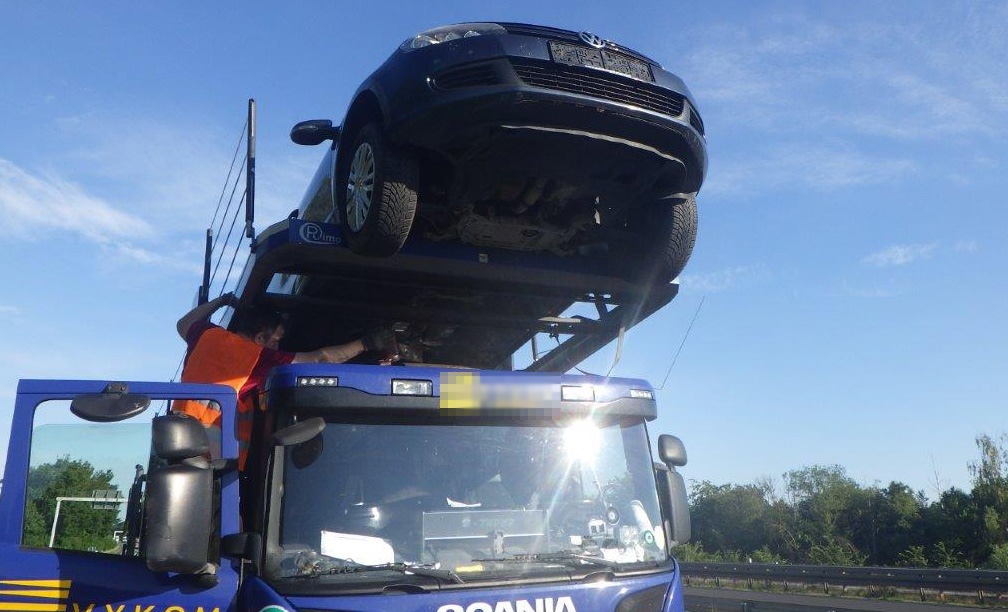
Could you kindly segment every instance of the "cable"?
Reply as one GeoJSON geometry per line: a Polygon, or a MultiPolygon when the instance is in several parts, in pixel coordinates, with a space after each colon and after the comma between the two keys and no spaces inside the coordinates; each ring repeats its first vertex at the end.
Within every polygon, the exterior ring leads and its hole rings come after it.
{"type": "MultiPolygon", "coordinates": [[[[234,201],[234,197],[238,184],[242,177],[243,173],[241,170],[235,178],[235,179],[224,214],[221,217],[214,240],[212,244],[211,251],[215,247],[221,233],[221,229],[228,213],[229,212],[234,201]]],[[[243,161],[242,171],[245,167],[244,162],[243,161]]],[[[238,208],[240,211],[240,201],[238,208]]],[[[233,226],[234,220],[232,220],[232,228],[233,226]]]]}
{"type": "Polygon", "coordinates": [[[626,328],[625,326],[620,326],[618,336],[616,351],[612,364],[606,374],[606,378],[609,378],[617,364],[619,363],[623,351],[626,328]]]}
{"type": "Polygon", "coordinates": [[[689,335],[694,323],[698,316],[707,296],[704,294],[692,318],[681,342],[677,350],[661,384],[656,390],[663,390],[663,389],[673,369],[689,335]]]}
{"type": "Polygon", "coordinates": [[[222,189],[210,226],[212,226],[216,221],[224,195],[227,189],[227,184],[229,183],[240,148],[248,126],[248,120],[246,119],[237,143],[230,167],[222,189]]]}
{"type": "Polygon", "coordinates": [[[175,382],[176,377],[179,376],[180,373],[185,360],[184,355],[179,361],[179,363],[176,369],[169,382],[175,382]]]}
{"type": "Polygon", "coordinates": [[[227,274],[226,274],[222,283],[220,292],[218,295],[219,298],[223,294],[231,275],[241,241],[239,238],[239,242],[236,246],[234,251],[232,257],[227,274]]]}
{"type": "Polygon", "coordinates": [[[222,260],[224,251],[227,247],[234,228],[236,219],[241,209],[241,203],[244,202],[245,196],[244,193],[237,207],[236,207],[228,233],[223,246],[220,250],[220,254],[211,276],[210,283],[211,286],[216,276],[216,274],[222,260]]]}

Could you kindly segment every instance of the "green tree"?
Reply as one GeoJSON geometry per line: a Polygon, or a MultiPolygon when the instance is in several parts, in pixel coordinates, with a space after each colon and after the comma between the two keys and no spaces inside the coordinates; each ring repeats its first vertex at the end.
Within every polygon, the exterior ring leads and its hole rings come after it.
{"type": "Polygon", "coordinates": [[[974,566],[979,563],[978,550],[980,537],[979,514],[972,495],[953,487],[942,493],[938,501],[923,509],[923,533],[920,544],[928,550],[928,565],[937,567],[957,558],[971,560],[974,566]],[[940,550],[938,547],[939,542],[944,543],[940,550]]]}
{"type": "Polygon", "coordinates": [[[903,551],[898,555],[897,562],[897,566],[908,567],[922,568],[928,566],[928,560],[925,551],[924,545],[912,545],[903,551]]]}
{"type": "Polygon", "coordinates": [[[874,489],[870,492],[868,514],[870,525],[868,542],[858,542],[859,546],[869,554],[868,563],[872,565],[899,565],[902,554],[912,546],[921,542],[923,535],[923,510],[926,506],[926,500],[922,493],[913,491],[904,483],[892,482],[884,489],[874,489]]]}
{"type": "Polygon", "coordinates": [[[990,569],[1003,570],[1008,570],[1008,544],[999,544],[994,546],[991,554],[984,566],[990,569]]]}
{"type": "MultiPolygon", "coordinates": [[[[49,539],[58,497],[90,497],[95,490],[115,489],[111,484],[112,472],[108,470],[98,471],[88,461],[76,460],[64,456],[51,463],[43,464],[30,469],[28,476],[23,542],[25,546],[43,548],[48,547],[49,539]]],[[[61,507],[54,546],[59,549],[108,551],[116,546],[113,533],[118,523],[116,510],[94,508],[90,503],[64,503],[61,507]]]]}
{"type": "Polygon", "coordinates": [[[994,549],[1000,545],[1008,543],[1008,447],[1008,435],[1003,434],[996,440],[988,435],[983,434],[976,438],[976,443],[981,455],[979,462],[969,465],[973,479],[973,489],[971,493],[974,510],[974,519],[978,529],[978,546],[971,556],[974,563],[983,562],[993,554],[994,549]]]}
{"type": "Polygon", "coordinates": [[[847,476],[843,467],[835,465],[831,466],[810,466],[784,474],[785,487],[792,506],[793,549],[788,556],[793,561],[835,565],[860,559],[855,565],[862,563],[868,556],[855,546],[855,542],[870,542],[871,524],[869,510],[870,492],[863,489],[852,479],[847,476]]]}
{"type": "Polygon", "coordinates": [[[691,493],[691,520],[694,539],[709,550],[744,558],[754,551],[771,546],[775,533],[772,515],[772,487],[767,482],[748,485],[715,485],[705,481],[693,485],[691,493]]]}

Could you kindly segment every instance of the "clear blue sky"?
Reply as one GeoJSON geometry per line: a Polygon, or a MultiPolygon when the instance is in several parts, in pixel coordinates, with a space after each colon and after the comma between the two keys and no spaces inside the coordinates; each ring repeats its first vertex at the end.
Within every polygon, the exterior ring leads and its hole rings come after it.
{"type": "MultiPolygon", "coordinates": [[[[466,20],[503,19],[592,31],[649,54],[685,79],[698,100],[709,134],[710,173],[700,197],[700,235],[676,302],[628,335],[625,355],[614,373],[660,381],[702,298],[705,304],[661,396],[658,429],[682,436],[690,453],[687,478],[742,483],[812,464],[841,464],[863,485],[899,480],[930,494],[953,485],[968,488],[976,434],[1007,431],[1008,316],[1008,4],[965,2],[549,2],[260,3],[8,2],[0,5],[0,325],[0,420],[5,438],[18,377],[51,377],[167,380],[184,350],[173,323],[190,306],[199,280],[203,233],[216,204],[251,96],[259,101],[258,229],[287,214],[297,203],[322,151],[291,145],[286,135],[296,120],[342,116],[352,91],[402,40],[427,27],[466,20]]],[[[607,370],[611,349],[586,364],[590,369],[607,370]]]]}

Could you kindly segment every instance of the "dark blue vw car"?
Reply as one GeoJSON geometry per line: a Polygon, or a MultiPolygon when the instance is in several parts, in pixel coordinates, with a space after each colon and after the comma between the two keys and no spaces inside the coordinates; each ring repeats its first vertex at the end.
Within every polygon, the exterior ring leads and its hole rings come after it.
{"type": "Polygon", "coordinates": [[[475,246],[591,258],[618,266],[629,277],[664,283],[676,278],[691,254],[696,234],[696,197],[705,176],[707,160],[703,121],[684,81],[647,56],[590,33],[513,23],[467,23],[431,29],[407,40],[358,88],[340,128],[327,121],[306,121],[295,126],[291,136],[299,145],[334,141],[319,170],[332,195],[302,213],[306,219],[341,223],[345,240],[356,253],[383,257],[397,252],[411,233],[430,240],[451,240],[475,246]]]}

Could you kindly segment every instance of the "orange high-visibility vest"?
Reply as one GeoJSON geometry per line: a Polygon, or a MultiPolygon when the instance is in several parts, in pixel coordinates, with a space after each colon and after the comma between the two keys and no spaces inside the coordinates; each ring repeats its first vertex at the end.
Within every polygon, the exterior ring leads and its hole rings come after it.
{"type": "MultiPolygon", "coordinates": [[[[232,387],[238,395],[235,434],[239,444],[239,469],[244,470],[250,442],[254,410],[254,395],[266,372],[261,360],[267,351],[272,358],[273,365],[290,362],[294,354],[268,350],[249,339],[216,326],[211,325],[200,333],[187,358],[181,377],[182,382],[223,384],[232,387]],[[253,380],[254,373],[259,375],[253,380]]],[[[195,400],[179,400],[173,403],[173,411],[189,415],[199,420],[207,427],[221,427],[220,409],[195,400]]]]}

